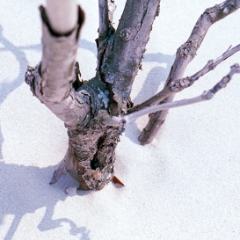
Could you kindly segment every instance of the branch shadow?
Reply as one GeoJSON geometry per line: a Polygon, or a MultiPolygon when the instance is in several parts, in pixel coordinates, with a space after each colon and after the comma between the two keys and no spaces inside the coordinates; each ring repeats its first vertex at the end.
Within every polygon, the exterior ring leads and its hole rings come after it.
{"type": "Polygon", "coordinates": [[[2,147],[1,147],[3,143],[4,140],[3,137],[1,130],[1,124],[0,127],[0,159],[3,159],[2,151],[2,147]]]}
{"type": "Polygon", "coordinates": [[[42,181],[50,176],[55,167],[52,166],[44,168],[11,164],[7,164],[2,161],[0,163],[0,190],[1,194],[0,203],[1,207],[0,210],[0,225],[3,224],[4,216],[10,214],[14,216],[14,218],[3,240],[11,240],[16,231],[22,218],[28,213],[33,213],[38,209],[45,207],[46,209],[45,214],[38,226],[39,231],[46,231],[61,227],[61,223],[68,223],[70,228],[69,233],[74,236],[80,235],[80,239],[89,239],[89,231],[84,227],[79,227],[69,218],[52,219],[56,203],[60,201],[65,201],[68,196],[63,191],[59,191],[59,188],[63,188],[70,184],[72,185],[77,183],[73,183],[73,179],[65,175],[61,181],[53,187],[42,181]]]}
{"type": "MultiPolygon", "coordinates": [[[[8,95],[16,89],[23,83],[24,83],[24,78],[27,67],[29,65],[29,61],[27,59],[26,55],[25,50],[32,50],[41,52],[42,48],[42,44],[36,44],[24,46],[16,46],[7,39],[4,35],[3,27],[0,24],[0,43],[4,47],[0,47],[0,55],[2,53],[1,52],[8,51],[12,53],[15,57],[19,64],[18,74],[16,78],[12,79],[9,81],[11,79],[6,79],[7,81],[0,82],[0,107],[3,102],[4,102],[8,95]]],[[[81,41],[81,48],[88,50],[92,52],[96,55],[96,44],[84,39],[81,41]]],[[[4,140],[1,130],[1,122],[0,124],[0,159],[3,159],[2,152],[2,144],[4,140]]],[[[9,66],[9,71],[17,72],[16,71],[16,69],[14,65],[10,65],[12,66],[9,66]]],[[[0,79],[4,81],[4,77],[0,79]]],[[[79,44],[79,49],[80,47],[80,42],[79,44]]]]}
{"type": "Polygon", "coordinates": [[[78,49],[82,48],[83,49],[87,50],[91,52],[97,57],[97,47],[95,42],[92,42],[85,39],[80,39],[79,43],[78,44],[78,49]]]}
{"type": "MultiPolygon", "coordinates": [[[[166,83],[165,82],[170,71],[170,69],[175,58],[175,53],[174,55],[170,55],[159,53],[153,54],[155,53],[148,53],[150,54],[145,54],[143,63],[143,67],[144,67],[144,63],[151,62],[157,62],[157,63],[166,65],[166,67],[162,67],[160,66],[152,68],[148,74],[148,75],[141,89],[137,95],[133,100],[133,102],[138,104],[145,101],[146,100],[150,97],[154,95],[158,92],[157,90],[160,84],[166,83]],[[150,96],[146,97],[146,90],[151,92],[150,96]]],[[[129,123],[127,127],[126,126],[125,136],[129,138],[130,140],[136,144],[139,144],[137,137],[141,132],[141,131],[137,126],[135,122],[131,122],[133,123],[129,123]]]]}
{"type": "MultiPolygon", "coordinates": [[[[4,47],[0,49],[0,54],[2,50],[3,51],[8,51],[12,53],[16,58],[18,62],[20,67],[19,72],[17,77],[11,81],[8,81],[0,83],[0,105],[1,105],[8,95],[17,88],[23,83],[24,83],[24,78],[27,67],[29,64],[26,55],[24,51],[27,50],[36,50],[40,52],[42,49],[42,45],[40,44],[31,45],[25,46],[21,46],[17,47],[6,38],[4,37],[3,30],[2,26],[0,24],[0,42],[4,47]]],[[[96,44],[87,40],[83,39],[79,42],[78,48],[80,48],[80,42],[81,44],[81,48],[88,50],[94,53],[95,57],[97,53],[96,48],[96,44]]],[[[15,66],[12,66],[12,70],[10,65],[9,71],[16,71],[15,66]]]]}
{"type": "MultiPolygon", "coordinates": [[[[8,51],[12,53],[16,58],[19,64],[19,71],[17,77],[10,81],[8,81],[0,82],[0,107],[8,95],[22,84],[24,80],[24,75],[27,68],[28,62],[24,50],[32,49],[41,51],[41,46],[40,44],[27,46],[28,47],[17,47],[4,37],[3,30],[2,26],[0,24],[0,43],[4,46],[0,48],[0,53],[4,51],[8,51]]],[[[2,144],[4,139],[3,138],[1,131],[1,124],[0,126],[0,159],[2,159],[3,158],[2,153],[2,144]]],[[[15,72],[16,70],[14,65],[10,66],[9,67],[9,71],[11,71],[15,72]]]]}
{"type": "MultiPolygon", "coordinates": [[[[55,229],[61,227],[61,223],[67,223],[70,227],[69,233],[75,236],[79,234],[81,239],[89,239],[89,231],[84,227],[78,227],[75,222],[67,218],[53,219],[54,208],[57,202],[61,201],[65,201],[68,196],[64,192],[64,188],[74,185],[71,181],[73,181],[72,178],[64,176],[55,186],[50,186],[42,183],[42,179],[49,177],[56,168],[51,166],[50,167],[42,168],[31,166],[27,166],[12,164],[7,164],[0,160],[0,190],[1,194],[0,203],[0,224],[3,224],[4,216],[9,215],[9,214],[15,216],[4,238],[4,240],[12,239],[24,215],[28,213],[33,213],[38,209],[45,207],[46,209],[44,216],[38,226],[39,231],[47,231],[51,229],[55,229]],[[60,187],[62,191],[58,191],[60,187]]],[[[0,42],[3,46],[0,51],[10,51],[16,58],[19,63],[19,71],[17,77],[10,81],[2,82],[0,85],[0,105],[2,104],[8,95],[22,84],[24,80],[24,76],[27,66],[29,63],[26,56],[25,50],[34,50],[41,51],[41,44],[22,46],[17,47],[7,39],[4,36],[2,27],[0,25],[0,42]]],[[[144,95],[145,89],[150,87],[153,89],[157,89],[159,85],[163,80],[168,72],[174,56],[170,56],[162,54],[146,54],[145,57],[144,62],[153,62],[166,63],[168,68],[158,67],[154,68],[150,71],[146,80],[141,90],[133,101],[140,101],[144,95]],[[153,76],[157,76],[156,75],[160,76],[153,81],[153,76]]],[[[80,42],[82,48],[97,54],[95,43],[82,39],[80,42]]],[[[4,140],[0,129],[0,159],[2,159],[2,144],[4,140]]],[[[132,137],[133,135],[126,131],[126,135],[133,141],[132,137]]],[[[137,130],[135,123],[131,124],[131,128],[137,130]]],[[[86,192],[80,192],[79,195],[83,196],[87,194],[86,192]]],[[[11,71],[15,71],[14,66],[13,65],[11,71]]]]}
{"type": "MultiPolygon", "coordinates": [[[[24,79],[24,75],[27,68],[28,63],[25,52],[19,47],[17,47],[4,37],[3,33],[3,29],[1,25],[0,26],[0,43],[5,47],[0,50],[3,51],[10,51],[16,58],[19,63],[20,68],[19,71],[18,75],[14,80],[1,83],[0,88],[0,104],[2,104],[2,103],[8,95],[10,93],[22,84],[24,79]]],[[[9,71],[16,71],[15,66],[9,66],[9,71]]],[[[40,51],[40,45],[35,45],[37,46],[32,46],[29,48],[39,48],[40,51]]]]}

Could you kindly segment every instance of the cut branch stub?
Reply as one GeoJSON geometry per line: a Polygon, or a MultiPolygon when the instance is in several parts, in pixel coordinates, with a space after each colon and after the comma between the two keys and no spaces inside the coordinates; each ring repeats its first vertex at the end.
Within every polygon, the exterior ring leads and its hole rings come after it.
{"type": "Polygon", "coordinates": [[[48,16],[50,20],[51,25],[50,23],[52,29],[61,34],[63,34],[74,28],[76,24],[77,20],[78,13],[77,4],[77,0],[67,0],[69,1],[63,0],[46,0],[46,11],[48,16]]]}
{"type": "Polygon", "coordinates": [[[78,44],[79,32],[84,20],[84,14],[80,7],[79,8],[78,23],[74,29],[62,35],[51,29],[44,7],[40,7],[41,14],[43,22],[42,26],[43,28],[43,35],[42,39],[43,43],[43,49],[42,60],[39,66],[34,69],[34,68],[29,67],[26,74],[26,82],[30,85],[34,95],[43,103],[58,117],[69,127],[72,128],[77,125],[86,122],[89,115],[90,108],[89,104],[90,100],[90,95],[84,91],[77,92],[72,88],[72,84],[74,81],[74,68],[76,55],[78,44]]]}
{"type": "Polygon", "coordinates": [[[43,101],[50,102],[60,102],[69,95],[74,76],[74,68],[76,57],[78,45],[79,33],[84,21],[84,13],[79,6],[79,16],[78,23],[74,29],[62,34],[60,34],[53,29],[52,29],[45,10],[42,6],[40,8],[42,20],[43,21],[42,28],[43,35],[42,38],[43,51],[42,55],[42,59],[40,67],[40,72],[42,79],[40,85],[42,96],[43,101]]]}

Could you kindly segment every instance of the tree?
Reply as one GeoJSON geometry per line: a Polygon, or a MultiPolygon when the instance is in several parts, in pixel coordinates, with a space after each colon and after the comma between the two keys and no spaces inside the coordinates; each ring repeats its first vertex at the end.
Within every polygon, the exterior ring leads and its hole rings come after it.
{"type": "Polygon", "coordinates": [[[178,48],[175,60],[172,66],[163,90],[140,105],[134,106],[130,96],[133,82],[139,70],[155,17],[160,14],[160,0],[127,0],[122,16],[117,29],[112,26],[112,19],[115,5],[113,0],[99,0],[99,36],[96,42],[98,51],[96,75],[88,81],[81,81],[80,65],[76,62],[77,44],[81,27],[84,21],[84,14],[81,7],[77,7],[74,0],[66,2],[62,1],[55,2],[48,0],[46,8],[40,7],[41,16],[43,25],[43,53],[41,63],[34,68],[28,67],[25,78],[35,96],[43,103],[58,117],[62,120],[68,130],[69,146],[65,156],[57,169],[54,173],[50,184],[56,183],[62,175],[68,172],[79,181],[79,188],[85,190],[102,189],[107,183],[111,181],[114,175],[115,149],[126,123],[144,114],[150,113],[149,122],[139,137],[139,141],[143,145],[151,142],[165,120],[169,108],[205,100],[211,99],[216,92],[225,86],[231,79],[233,74],[240,72],[238,63],[231,67],[231,71],[211,89],[197,98],[176,102],[172,101],[176,93],[190,86],[203,75],[213,69],[224,60],[240,50],[240,45],[230,48],[214,61],[209,61],[202,69],[192,76],[183,78],[184,73],[188,65],[194,57],[211,25],[236,11],[240,6],[240,0],[227,0],[206,10],[199,18],[186,42],[178,48]]]}

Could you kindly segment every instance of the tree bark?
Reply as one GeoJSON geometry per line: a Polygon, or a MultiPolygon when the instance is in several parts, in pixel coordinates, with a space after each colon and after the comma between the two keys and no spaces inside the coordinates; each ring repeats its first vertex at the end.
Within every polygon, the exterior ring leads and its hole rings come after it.
{"type": "Polygon", "coordinates": [[[53,176],[50,184],[56,183],[62,175],[68,172],[79,181],[79,188],[83,190],[98,190],[102,188],[113,178],[115,155],[115,150],[120,136],[124,130],[124,124],[109,125],[105,122],[113,116],[121,116],[126,113],[127,108],[131,107],[130,94],[133,82],[139,68],[155,16],[159,13],[159,0],[139,1],[128,0],[118,27],[115,32],[108,17],[107,1],[98,0],[101,12],[98,45],[98,64],[96,76],[86,82],[79,81],[78,65],[75,61],[80,29],[83,23],[84,15],[80,7],[78,11],[78,24],[73,29],[66,32],[56,30],[51,23],[44,7],[40,8],[43,25],[43,54],[41,64],[34,68],[28,67],[26,74],[26,81],[31,87],[33,94],[64,122],[68,130],[69,146],[66,154],[53,176]]]}
{"type": "MultiPolygon", "coordinates": [[[[165,86],[169,86],[173,81],[182,78],[186,69],[188,65],[193,59],[195,56],[197,51],[205,37],[209,29],[213,24],[229,15],[235,11],[240,7],[240,0],[227,0],[222,3],[210,8],[206,9],[204,13],[200,17],[196,23],[190,36],[186,42],[177,50],[176,57],[166,82],[165,86]]],[[[164,123],[168,113],[168,109],[163,111],[157,112],[149,115],[149,122],[143,130],[138,139],[142,145],[152,142],[161,127],[164,123]]],[[[163,100],[161,100],[158,104],[170,102],[174,99],[175,93],[173,93],[163,100]]]]}
{"type": "Polygon", "coordinates": [[[169,85],[165,85],[165,87],[158,93],[146,101],[128,110],[128,114],[129,114],[140,111],[151,106],[153,106],[157,104],[165,99],[171,95],[171,94],[179,92],[183,90],[188,87],[192,86],[199,78],[203,76],[210,71],[215,69],[218,65],[231,56],[239,51],[240,51],[240,44],[232,48],[231,47],[225,52],[215,60],[209,60],[205,66],[200,70],[198,72],[191,76],[173,80],[171,84],[169,85]]]}
{"type": "MultiPolygon", "coordinates": [[[[84,21],[84,12],[78,7],[77,23],[73,25],[76,19],[74,15],[75,10],[74,4],[69,9],[73,16],[67,20],[68,24],[57,24],[60,15],[49,17],[47,13],[51,14],[51,1],[49,0],[50,8],[40,7],[42,22],[42,37],[43,51],[41,63],[34,68],[28,67],[25,78],[26,83],[30,85],[31,90],[36,97],[44,104],[59,118],[63,121],[68,131],[69,143],[68,149],[58,168],[54,173],[50,184],[56,183],[62,175],[68,172],[79,181],[79,189],[86,190],[99,190],[112,180],[114,175],[115,150],[126,123],[122,118],[129,112],[133,106],[130,97],[133,82],[139,70],[155,17],[160,13],[160,0],[127,0],[120,22],[116,30],[111,25],[114,8],[114,1],[104,0],[99,0],[99,36],[96,41],[98,49],[96,76],[87,81],[81,81],[79,66],[76,60],[76,56],[80,31],[84,21]],[[109,11],[109,3],[113,9],[109,11]]],[[[173,98],[174,84],[183,74],[185,69],[194,56],[206,33],[211,24],[232,12],[240,5],[240,1],[226,1],[226,2],[206,11],[202,16],[187,42],[179,48],[176,59],[168,78],[164,91],[169,100],[173,98]]],[[[163,117],[168,112],[164,111],[156,118],[152,118],[149,133],[157,126],[161,126],[163,117]]],[[[148,142],[149,137],[145,138],[146,133],[143,137],[142,143],[148,142]]],[[[138,109],[133,107],[132,112],[138,109]]],[[[71,0],[72,4],[76,1],[71,0]]]]}

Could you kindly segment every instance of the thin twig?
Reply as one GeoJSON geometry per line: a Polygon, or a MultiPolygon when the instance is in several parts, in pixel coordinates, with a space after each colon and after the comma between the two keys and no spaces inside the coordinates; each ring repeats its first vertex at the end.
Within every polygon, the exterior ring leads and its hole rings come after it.
{"type": "Polygon", "coordinates": [[[186,88],[191,86],[196,81],[201,77],[210,71],[214,69],[215,69],[215,67],[221,63],[229,57],[236,53],[236,52],[240,51],[240,44],[231,49],[231,47],[219,57],[213,61],[213,60],[208,61],[206,65],[199,71],[190,77],[188,77],[174,81],[172,83],[169,87],[172,92],[177,92],[181,91],[186,88]]]}
{"type": "MultiPolygon", "coordinates": [[[[236,11],[240,6],[240,0],[226,0],[224,2],[206,10],[200,17],[195,25],[193,30],[189,38],[177,51],[176,58],[171,69],[170,73],[166,82],[166,86],[171,86],[172,82],[183,77],[183,75],[188,65],[194,57],[203,40],[207,33],[209,28],[216,22],[228,16],[232,13],[236,11]]],[[[163,111],[152,114],[150,116],[149,122],[142,132],[138,139],[143,145],[151,142],[154,138],[159,130],[161,126],[165,121],[167,114],[167,110],[163,110],[163,111]]],[[[171,101],[174,97],[175,93],[173,93],[159,103],[171,101]]]]}
{"type": "Polygon", "coordinates": [[[131,109],[129,109],[128,113],[131,113],[139,111],[146,108],[150,106],[154,106],[174,92],[179,92],[188,87],[192,86],[195,81],[196,81],[210,71],[214,69],[215,69],[215,67],[228,58],[239,51],[240,51],[240,44],[232,48],[231,47],[215,60],[209,60],[205,66],[203,68],[193,75],[189,77],[187,77],[173,81],[170,85],[171,86],[165,86],[164,89],[146,101],[138,105],[137,105],[131,109]]]}
{"type": "Polygon", "coordinates": [[[106,119],[105,124],[113,125],[117,125],[122,122],[124,123],[128,123],[134,121],[138,118],[148,114],[154,113],[158,111],[184,106],[204,101],[212,99],[215,94],[220,90],[224,88],[225,88],[232,78],[234,74],[239,73],[240,73],[240,68],[239,64],[234,64],[231,68],[230,72],[219,81],[214,87],[207,91],[205,91],[200,95],[196,97],[188,99],[185,99],[168,103],[160,104],[162,105],[151,106],[142,110],[126,115],[122,117],[114,117],[110,119],[106,119]]]}
{"type": "Polygon", "coordinates": [[[184,99],[182,100],[164,104],[153,106],[137,112],[124,116],[123,118],[126,122],[127,123],[133,121],[142,116],[148,114],[156,112],[162,110],[179,107],[196,103],[212,99],[213,96],[221,89],[225,87],[229,83],[232,78],[233,74],[240,73],[240,68],[239,64],[234,64],[236,65],[231,66],[231,69],[229,73],[225,76],[211,89],[207,91],[205,91],[199,96],[192,98],[188,99],[184,99]]]}

